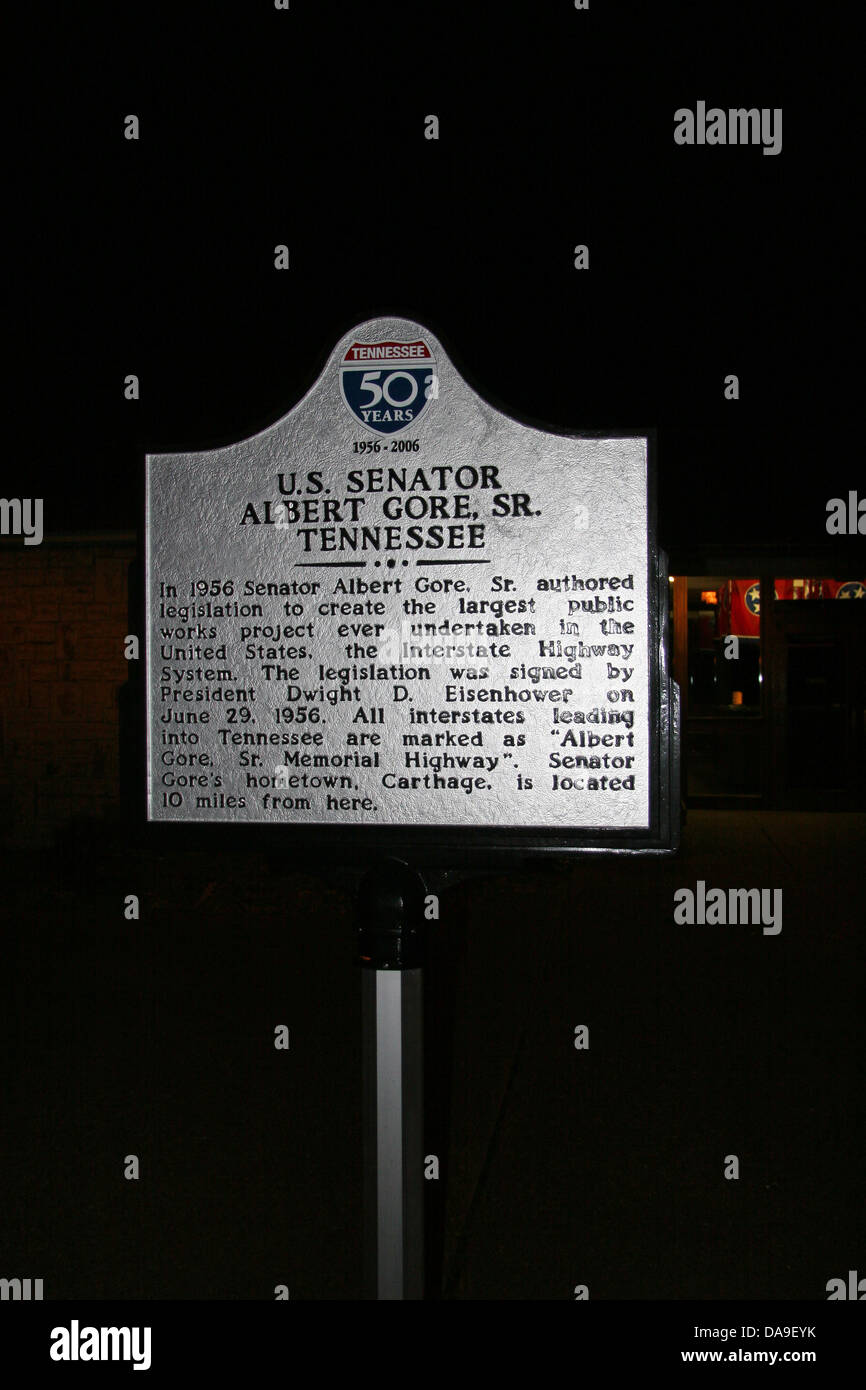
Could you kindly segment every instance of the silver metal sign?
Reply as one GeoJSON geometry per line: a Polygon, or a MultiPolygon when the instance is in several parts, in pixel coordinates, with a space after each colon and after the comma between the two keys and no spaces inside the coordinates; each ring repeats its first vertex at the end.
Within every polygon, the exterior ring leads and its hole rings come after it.
{"type": "Polygon", "coordinates": [[[247,822],[301,826],[520,828],[557,833],[558,843],[625,837],[664,848],[672,838],[658,817],[670,794],[670,693],[661,640],[667,604],[654,544],[648,437],[555,434],[519,423],[490,406],[461,378],[434,336],[417,322],[388,318],[366,321],[342,338],[314,387],[284,418],[251,439],[212,452],[152,455],[147,458],[148,816],[158,821],[247,822]]]}

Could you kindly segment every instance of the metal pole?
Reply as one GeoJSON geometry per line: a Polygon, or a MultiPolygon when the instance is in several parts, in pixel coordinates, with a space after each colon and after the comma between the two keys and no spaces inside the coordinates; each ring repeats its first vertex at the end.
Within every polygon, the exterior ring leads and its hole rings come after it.
{"type": "Polygon", "coordinates": [[[358,918],[362,980],[363,1100],[365,1229],[365,1281],[367,1297],[378,1300],[419,1300],[424,1298],[423,1180],[423,999],[420,945],[425,887],[419,875],[402,862],[389,859],[366,875],[358,894],[358,918]]]}

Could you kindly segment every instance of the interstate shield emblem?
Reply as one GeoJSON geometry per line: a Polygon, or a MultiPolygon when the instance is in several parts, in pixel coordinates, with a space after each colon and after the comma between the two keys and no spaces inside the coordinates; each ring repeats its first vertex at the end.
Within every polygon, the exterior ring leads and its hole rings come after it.
{"type": "Polygon", "coordinates": [[[434,359],[429,347],[422,339],[409,342],[385,341],[374,343],[352,343],[340,364],[340,386],[344,403],[361,425],[380,434],[392,435],[415,424],[428,402],[437,396],[437,382],[434,359]]]}

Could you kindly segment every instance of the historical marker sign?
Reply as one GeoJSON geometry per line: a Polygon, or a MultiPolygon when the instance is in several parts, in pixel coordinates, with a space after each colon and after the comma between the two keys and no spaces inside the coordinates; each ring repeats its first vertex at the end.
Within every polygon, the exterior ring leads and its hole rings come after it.
{"type": "Polygon", "coordinates": [[[340,341],[315,387],[283,419],[253,438],[212,452],[147,457],[148,811],[150,820],[280,824],[320,839],[327,827],[341,827],[341,842],[360,837],[468,848],[667,850],[676,841],[676,704],[662,649],[668,597],[655,546],[652,462],[648,436],[557,435],[518,423],[484,402],[462,379],[431,332],[405,319],[380,319],[361,324],[340,341]]]}

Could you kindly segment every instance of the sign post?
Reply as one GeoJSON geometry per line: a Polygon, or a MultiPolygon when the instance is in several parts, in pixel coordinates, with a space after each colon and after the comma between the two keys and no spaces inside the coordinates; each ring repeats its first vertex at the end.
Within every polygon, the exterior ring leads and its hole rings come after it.
{"type": "Polygon", "coordinates": [[[250,439],[211,452],[148,455],[146,517],[148,818],[157,822],[282,827],[299,854],[377,867],[358,901],[362,940],[368,1140],[376,1159],[373,1282],[379,1298],[420,1297],[421,1111],[420,974],[417,864],[440,869],[482,869],[531,858],[585,854],[672,854],[679,837],[679,699],[667,665],[667,564],[656,543],[654,438],[651,433],[557,434],[515,421],[486,402],[462,379],[433,333],[409,319],[380,318],[355,326],[337,345],[316,384],[285,417],[250,439]]]}
{"type": "Polygon", "coordinates": [[[381,1300],[418,1300],[424,1296],[423,1180],[423,1011],[422,974],[424,885],[419,875],[397,860],[383,860],[365,876],[357,898],[362,985],[363,1109],[365,1196],[365,1281],[368,1297],[381,1300]]]}

